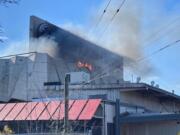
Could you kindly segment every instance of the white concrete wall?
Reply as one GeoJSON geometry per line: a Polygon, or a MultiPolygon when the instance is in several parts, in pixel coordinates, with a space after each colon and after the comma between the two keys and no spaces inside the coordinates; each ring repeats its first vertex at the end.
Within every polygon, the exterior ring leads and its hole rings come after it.
{"type": "Polygon", "coordinates": [[[11,99],[28,100],[26,99],[31,100],[31,98],[38,97],[42,97],[40,96],[47,97],[46,92],[44,88],[44,82],[47,82],[47,78],[48,70],[47,72],[48,55],[46,54],[39,53],[37,54],[29,54],[31,55],[25,57],[21,56],[17,56],[6,60],[1,58],[0,63],[0,101],[8,101],[11,99]]]}
{"type": "Polygon", "coordinates": [[[45,54],[34,54],[27,57],[16,57],[15,62],[14,64],[10,66],[10,70],[9,93],[10,91],[9,97],[11,98],[23,100],[31,100],[31,98],[40,97],[46,97],[46,96],[43,84],[47,81],[47,57],[49,57],[45,54]]]}
{"type": "Polygon", "coordinates": [[[31,60],[28,64],[28,85],[27,83],[28,89],[28,94],[30,98],[31,100],[31,98],[46,97],[46,92],[44,88],[44,82],[47,82],[48,80],[48,57],[50,57],[46,54],[39,53],[35,55],[36,56],[29,59],[31,60]]]}
{"type": "Polygon", "coordinates": [[[11,59],[12,63],[9,68],[10,68],[10,72],[9,73],[10,77],[8,87],[9,85],[8,89],[9,93],[9,98],[20,99],[25,100],[27,95],[26,92],[27,94],[27,74],[28,58],[26,57],[16,56],[16,57],[11,59]]]}
{"type": "Polygon", "coordinates": [[[0,94],[1,92],[0,96],[0,100],[3,101],[7,101],[9,100],[8,93],[8,89],[9,75],[9,70],[10,60],[6,59],[1,59],[0,62],[0,94]]]}

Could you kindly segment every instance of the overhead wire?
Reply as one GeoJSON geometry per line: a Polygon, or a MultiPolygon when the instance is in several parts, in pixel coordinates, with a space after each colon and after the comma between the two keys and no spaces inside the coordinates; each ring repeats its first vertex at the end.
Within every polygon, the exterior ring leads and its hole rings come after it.
{"type": "Polygon", "coordinates": [[[166,32],[169,33],[168,35],[164,33],[164,34],[156,38],[155,36],[155,39],[151,41],[146,44],[143,45],[143,49],[149,49],[147,48],[153,45],[160,46],[161,46],[169,42],[165,41],[167,37],[168,38],[173,38],[173,33],[172,32],[174,31],[175,33],[175,29],[173,30],[170,30],[166,32]],[[165,40],[163,40],[164,37],[165,40]]]}
{"type": "MultiPolygon", "coordinates": [[[[170,43],[159,49],[155,51],[149,55],[148,56],[137,59],[135,62],[139,63],[144,61],[148,59],[154,55],[157,55],[155,54],[159,53],[164,50],[180,42],[180,39],[175,41],[171,43],[170,43]]],[[[118,68],[115,69],[110,71],[102,74],[100,74],[96,77],[91,79],[90,80],[80,84],[78,84],[82,87],[84,85],[91,83],[91,82],[99,79],[102,78],[109,76],[111,73],[114,73],[118,71],[120,69],[118,68]]]]}
{"type": "MultiPolygon", "coordinates": [[[[109,24],[107,24],[106,28],[104,30],[101,37],[103,36],[107,29],[108,29],[109,25],[111,25],[111,23],[112,23],[115,17],[118,13],[120,9],[121,9],[125,2],[125,0],[123,0],[123,2],[121,3],[120,7],[117,9],[116,13],[112,17],[109,24]]],[[[158,34],[160,31],[164,30],[164,27],[166,27],[166,28],[173,24],[180,19],[180,17],[177,18],[160,29],[157,32],[158,34]]],[[[164,50],[166,47],[165,48],[162,48],[159,51],[164,50]]],[[[154,52],[153,54],[150,55],[153,55],[154,53],[158,53],[158,52],[154,52]]],[[[101,76],[98,77],[98,78],[101,78],[101,76]]],[[[99,39],[101,39],[99,38],[99,39]]],[[[153,34],[154,35],[154,34],[153,34]]],[[[168,46],[167,46],[168,47],[168,46]]],[[[141,58],[142,59],[142,58],[141,58]]],[[[103,73],[104,74],[104,73],[103,73]]],[[[105,75],[106,76],[106,75],[105,75]]],[[[94,80],[94,79],[93,80],[94,80]]]]}
{"type": "MultiPolygon", "coordinates": [[[[110,20],[110,21],[106,26],[103,31],[100,37],[104,37],[103,36],[106,32],[109,27],[112,23],[116,16],[120,11],[124,4],[125,4],[126,0],[124,0],[119,4],[121,5],[117,8],[116,12],[115,12],[110,20]]],[[[102,39],[100,38],[97,40],[99,41],[102,39]]]]}
{"type": "Polygon", "coordinates": [[[91,35],[91,32],[96,31],[99,25],[103,19],[104,15],[106,14],[107,10],[109,7],[112,1],[113,0],[108,0],[107,4],[103,10],[103,11],[99,18],[95,24],[90,30],[88,34],[88,37],[90,33],[91,35]]]}
{"type": "Polygon", "coordinates": [[[160,48],[157,50],[153,52],[149,55],[145,57],[138,59],[137,62],[139,62],[151,57],[156,54],[174,45],[180,42],[180,40],[175,40],[177,41],[174,41],[168,44],[161,48],[160,48]]]}
{"type": "MultiPolygon", "coordinates": [[[[164,25],[159,29],[155,32],[154,31],[151,35],[150,33],[150,37],[149,35],[143,42],[144,45],[152,43],[152,41],[154,41],[154,40],[151,40],[155,37],[155,40],[156,42],[158,39],[157,35],[160,34],[160,33],[168,28],[170,28],[170,26],[172,26],[180,20],[180,16],[178,17],[164,25]],[[147,42],[151,41],[150,42],[150,43],[147,42]]],[[[170,31],[169,29],[168,34],[170,31]]]]}
{"type": "MultiPolygon", "coordinates": [[[[125,2],[125,0],[123,0],[118,9],[117,9],[115,13],[110,20],[110,24],[109,22],[103,32],[101,38],[103,36],[107,29],[108,29],[109,25],[111,25],[111,24],[115,17],[118,13],[124,4],[125,2]]],[[[156,35],[162,31],[166,28],[169,27],[177,22],[180,18],[180,17],[177,17],[177,18],[172,21],[171,21],[167,24],[160,28],[156,33],[156,35]]],[[[146,42],[153,37],[154,37],[155,34],[153,34],[149,36],[149,39],[148,37],[146,42]]],[[[106,8],[105,9],[109,6],[110,0],[106,8]]],[[[157,41],[157,38],[156,39],[157,41]]]]}
{"type": "MultiPolygon", "coordinates": [[[[110,22],[108,23],[101,36],[102,37],[106,31],[113,21],[116,16],[120,11],[124,4],[125,4],[126,0],[123,0],[120,4],[120,6],[119,6],[114,14],[110,20],[110,22]]],[[[97,26],[102,19],[102,18],[106,12],[106,11],[109,6],[111,2],[111,0],[110,0],[107,5],[103,13],[100,18],[100,21],[97,23],[96,28],[97,26]]],[[[99,40],[102,38],[97,39],[99,40]]],[[[103,74],[104,74],[104,73],[103,72],[103,74]]],[[[97,76],[97,75],[96,74],[96,76],[97,76]]],[[[99,79],[99,76],[98,77],[99,79]]]]}
{"type": "Polygon", "coordinates": [[[123,0],[119,7],[118,8],[113,16],[112,16],[110,24],[112,22],[115,17],[119,12],[120,10],[123,6],[126,0],[123,0]]]}
{"type": "Polygon", "coordinates": [[[112,0],[109,0],[107,4],[99,18],[97,22],[94,27],[94,29],[91,29],[92,31],[97,29],[97,28],[101,22],[104,16],[107,11],[107,10],[110,5],[112,0]]]}
{"type": "MultiPolygon", "coordinates": [[[[139,58],[136,62],[145,60],[146,59],[149,57],[150,57],[156,54],[157,53],[162,51],[167,48],[171,46],[171,44],[174,45],[174,44],[179,42],[179,40],[176,41],[165,46],[161,48],[149,55],[145,58],[143,57],[144,58],[139,58]]],[[[118,7],[117,11],[112,17],[109,24],[107,25],[101,37],[102,37],[104,33],[105,33],[107,29],[114,19],[115,17],[118,13],[122,6],[124,5],[125,1],[125,0],[121,3],[121,4],[119,8],[118,7]]],[[[169,26],[173,24],[178,20],[180,19],[180,17],[178,17],[178,18],[174,20],[174,21],[169,23],[163,27],[158,31],[157,32],[158,34],[161,30],[165,29],[163,28],[169,26]]],[[[99,78],[98,79],[102,77],[103,76],[107,76],[107,74],[105,73],[100,74],[98,77],[91,79],[92,81],[97,79],[95,78],[99,78]]]]}

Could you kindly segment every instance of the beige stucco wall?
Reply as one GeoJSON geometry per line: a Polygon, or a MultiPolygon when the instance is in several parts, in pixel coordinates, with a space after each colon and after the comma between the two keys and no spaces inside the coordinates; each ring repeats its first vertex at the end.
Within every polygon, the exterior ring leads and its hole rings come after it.
{"type": "Polygon", "coordinates": [[[180,104],[176,102],[169,100],[161,102],[160,101],[157,97],[150,95],[141,94],[137,92],[120,92],[120,98],[121,102],[124,102],[136,105],[142,106],[155,112],[172,112],[180,110],[180,104]]]}

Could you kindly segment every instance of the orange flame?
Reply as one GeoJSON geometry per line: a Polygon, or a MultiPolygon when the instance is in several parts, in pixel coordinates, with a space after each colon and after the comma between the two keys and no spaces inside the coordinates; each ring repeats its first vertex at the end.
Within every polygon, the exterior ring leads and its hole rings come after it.
{"type": "Polygon", "coordinates": [[[80,68],[86,68],[90,71],[94,70],[93,69],[92,65],[87,63],[84,63],[80,61],[78,61],[77,66],[80,68]]]}

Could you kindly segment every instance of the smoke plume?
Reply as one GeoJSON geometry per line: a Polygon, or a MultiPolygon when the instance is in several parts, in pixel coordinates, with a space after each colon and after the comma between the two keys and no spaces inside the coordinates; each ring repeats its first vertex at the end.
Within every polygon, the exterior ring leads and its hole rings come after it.
{"type": "Polygon", "coordinates": [[[46,53],[53,57],[57,57],[54,55],[58,54],[56,52],[58,44],[51,38],[40,37],[42,38],[38,38],[30,39],[30,46],[29,50],[32,51],[40,52],[42,53],[46,53]]]}
{"type": "Polygon", "coordinates": [[[142,25],[142,13],[141,4],[142,0],[138,1],[130,0],[126,1],[117,15],[116,12],[120,5],[121,5],[122,1],[116,0],[114,0],[109,6],[106,11],[101,20],[100,19],[103,10],[106,5],[107,1],[101,5],[99,9],[102,12],[97,14],[97,11],[94,12],[92,16],[93,16],[91,20],[93,20],[92,27],[84,27],[80,25],[73,25],[72,23],[68,23],[60,26],[82,37],[95,43],[100,46],[120,55],[125,57],[124,60],[124,64],[127,68],[136,73],[142,76],[145,76],[151,74],[154,70],[152,65],[147,62],[148,61],[142,63],[138,62],[139,59],[144,57],[144,53],[142,45],[142,37],[143,37],[141,29],[142,25]],[[115,18],[112,17],[116,14],[115,18]],[[87,31],[89,31],[88,35],[87,31]]]}
{"type": "Polygon", "coordinates": [[[19,41],[17,42],[12,42],[7,45],[6,44],[6,48],[0,51],[1,55],[1,56],[5,56],[14,54],[18,54],[30,51],[28,50],[29,44],[29,42],[25,41],[19,41]]]}
{"type": "Polygon", "coordinates": [[[8,45],[2,52],[1,50],[1,56],[3,56],[15,54],[25,53],[30,51],[31,52],[35,52],[46,53],[53,57],[55,57],[56,52],[57,48],[57,44],[53,39],[49,38],[41,37],[43,38],[33,39],[29,40],[31,41],[25,41],[13,42],[8,45]]]}

